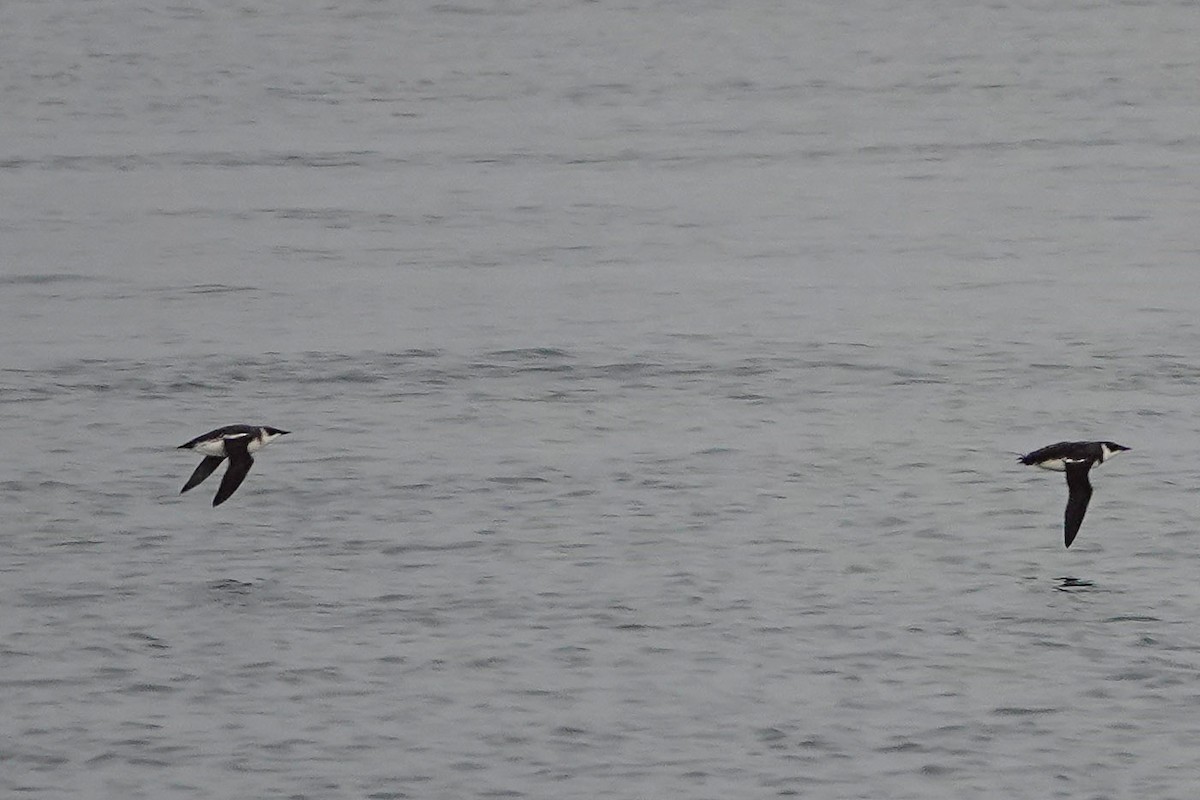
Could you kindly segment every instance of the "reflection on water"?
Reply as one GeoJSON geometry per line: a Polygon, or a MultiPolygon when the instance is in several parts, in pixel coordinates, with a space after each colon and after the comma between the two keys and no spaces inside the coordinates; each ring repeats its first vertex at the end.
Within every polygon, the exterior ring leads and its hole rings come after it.
{"type": "Polygon", "coordinates": [[[1055,588],[1060,591],[1074,591],[1082,589],[1088,589],[1094,587],[1094,581],[1083,579],[1068,576],[1056,579],[1058,582],[1055,588]]]}

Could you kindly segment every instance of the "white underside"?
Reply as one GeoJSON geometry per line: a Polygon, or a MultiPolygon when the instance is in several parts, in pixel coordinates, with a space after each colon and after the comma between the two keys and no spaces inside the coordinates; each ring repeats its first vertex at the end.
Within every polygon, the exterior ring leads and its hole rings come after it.
{"type": "Polygon", "coordinates": [[[247,448],[249,453],[253,453],[263,448],[283,434],[277,434],[263,433],[261,437],[256,438],[250,442],[247,448]]]}
{"type": "MultiPolygon", "coordinates": [[[[227,457],[228,453],[225,448],[226,439],[236,439],[250,437],[250,434],[240,434],[199,443],[192,449],[207,456],[227,457]]],[[[252,437],[247,445],[247,452],[253,454],[280,435],[265,434],[261,437],[252,437]]]]}
{"type": "MultiPolygon", "coordinates": [[[[1035,465],[1046,470],[1065,472],[1067,463],[1085,463],[1085,460],[1077,459],[1052,459],[1035,465]]],[[[1103,462],[1097,461],[1094,466],[1098,466],[1103,462]]]]}
{"type": "Polygon", "coordinates": [[[194,450],[207,456],[217,456],[222,457],[226,456],[224,445],[224,439],[217,439],[204,442],[195,445],[194,450]]]}

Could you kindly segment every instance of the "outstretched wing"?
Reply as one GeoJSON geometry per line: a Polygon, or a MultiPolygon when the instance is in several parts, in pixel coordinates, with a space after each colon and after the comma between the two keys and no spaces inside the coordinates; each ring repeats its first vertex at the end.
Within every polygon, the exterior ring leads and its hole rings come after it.
{"type": "Polygon", "coordinates": [[[1067,461],[1065,465],[1066,478],[1069,491],[1069,495],[1065,513],[1065,546],[1069,548],[1076,536],[1081,525],[1093,492],[1088,476],[1092,461],[1067,461]]]}
{"type": "Polygon", "coordinates": [[[221,456],[207,456],[202,460],[179,493],[184,493],[198,485],[208,478],[217,467],[225,458],[221,456]]]}
{"type": "Polygon", "coordinates": [[[242,483],[253,464],[253,459],[249,454],[247,448],[251,436],[247,435],[234,438],[226,438],[225,445],[229,460],[229,464],[213,502],[214,507],[219,505],[229,498],[242,483]]]}

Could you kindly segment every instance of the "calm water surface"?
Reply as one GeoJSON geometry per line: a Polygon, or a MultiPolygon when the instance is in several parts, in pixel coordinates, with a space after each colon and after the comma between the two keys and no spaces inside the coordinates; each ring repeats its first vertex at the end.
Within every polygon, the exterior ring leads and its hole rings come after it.
{"type": "Polygon", "coordinates": [[[0,305],[3,534],[0,538],[0,793],[6,797],[269,798],[1192,797],[1200,773],[1197,394],[1200,387],[1196,221],[1200,116],[1194,7],[1124,4],[760,3],[381,3],[143,5],[55,0],[0,5],[0,305]],[[211,508],[215,483],[178,495],[197,458],[174,447],[211,427],[244,420],[287,428],[228,504],[211,508]],[[1063,478],[1018,466],[1015,454],[1064,438],[1111,438],[1135,449],[1093,474],[1097,492],[1076,545],[1062,549],[1063,478]]]}

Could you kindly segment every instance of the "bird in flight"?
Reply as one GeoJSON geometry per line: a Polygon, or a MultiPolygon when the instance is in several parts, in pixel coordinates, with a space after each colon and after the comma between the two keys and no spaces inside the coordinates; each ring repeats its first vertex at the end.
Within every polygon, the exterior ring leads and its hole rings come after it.
{"type": "Polygon", "coordinates": [[[1093,492],[1089,477],[1090,468],[1102,464],[1114,455],[1131,448],[1109,441],[1063,441],[1038,449],[1019,458],[1020,463],[1045,469],[1065,472],[1068,489],[1068,498],[1064,519],[1064,545],[1069,548],[1077,535],[1093,492]]]}
{"type": "Polygon", "coordinates": [[[181,490],[181,494],[197,486],[210,476],[223,460],[229,458],[229,464],[213,501],[214,508],[226,501],[242,483],[254,462],[251,455],[278,437],[290,432],[268,426],[230,425],[202,434],[177,448],[193,450],[205,456],[181,490]]]}

